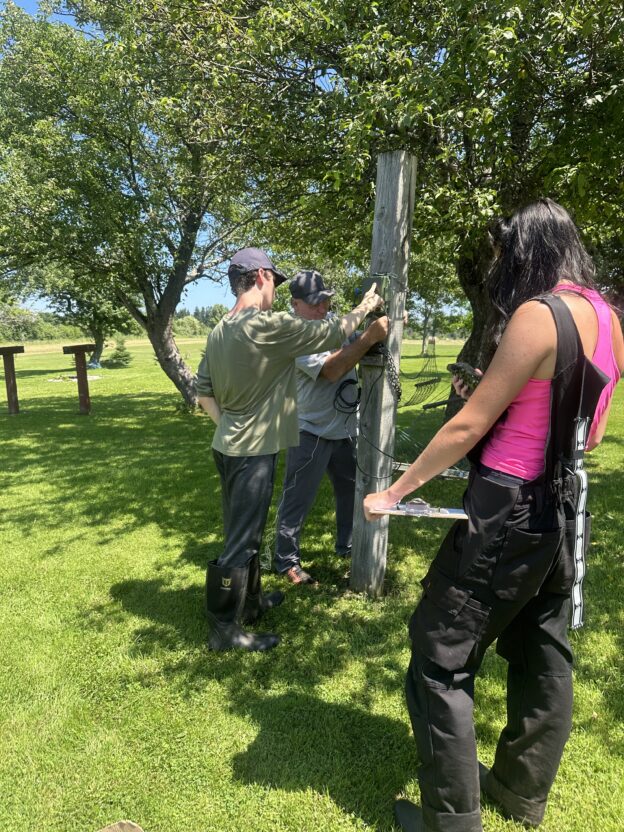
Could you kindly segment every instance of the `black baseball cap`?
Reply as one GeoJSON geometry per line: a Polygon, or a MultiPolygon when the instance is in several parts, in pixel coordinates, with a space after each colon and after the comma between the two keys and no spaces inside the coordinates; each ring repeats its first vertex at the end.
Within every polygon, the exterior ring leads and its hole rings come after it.
{"type": "Polygon", "coordinates": [[[284,273],[278,270],[265,252],[258,248],[249,247],[240,250],[235,253],[231,259],[228,271],[228,276],[230,277],[243,274],[260,268],[270,270],[276,275],[274,283],[277,287],[288,279],[284,273]]]}
{"type": "Polygon", "coordinates": [[[302,300],[308,304],[315,305],[322,301],[330,298],[335,294],[335,290],[330,290],[325,288],[322,276],[317,270],[303,270],[298,272],[290,283],[290,291],[293,298],[302,300]]]}

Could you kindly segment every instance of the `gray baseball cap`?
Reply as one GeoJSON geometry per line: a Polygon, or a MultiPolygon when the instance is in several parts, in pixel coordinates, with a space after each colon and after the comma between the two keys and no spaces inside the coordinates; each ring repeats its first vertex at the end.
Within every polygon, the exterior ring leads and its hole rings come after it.
{"type": "Polygon", "coordinates": [[[326,289],[321,274],[315,270],[303,270],[298,272],[290,283],[289,288],[293,298],[302,300],[307,303],[312,305],[316,305],[322,301],[330,298],[335,294],[334,290],[326,289]]]}
{"type": "Polygon", "coordinates": [[[277,269],[266,253],[262,249],[250,247],[239,250],[235,253],[231,259],[227,275],[231,277],[237,275],[244,274],[250,271],[254,271],[260,268],[270,270],[276,275],[274,283],[277,287],[288,279],[284,273],[277,269]]]}

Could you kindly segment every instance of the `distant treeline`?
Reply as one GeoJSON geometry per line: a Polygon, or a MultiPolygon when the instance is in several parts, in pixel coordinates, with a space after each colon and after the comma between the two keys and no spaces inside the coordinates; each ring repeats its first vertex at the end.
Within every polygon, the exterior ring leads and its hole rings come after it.
{"type": "Polygon", "coordinates": [[[203,307],[196,306],[191,314],[188,308],[183,307],[177,310],[175,314],[175,319],[180,320],[187,317],[192,317],[201,323],[208,327],[213,328],[223,316],[227,313],[228,309],[225,305],[221,304],[214,304],[216,305],[203,307]]]}
{"type": "Polygon", "coordinates": [[[60,316],[51,312],[40,312],[6,304],[0,304],[0,342],[14,342],[68,339],[68,340],[86,337],[86,333],[78,326],[64,322],[60,316]]]}
{"type": "MultiPolygon", "coordinates": [[[[92,336],[85,329],[65,321],[62,316],[54,312],[30,310],[14,305],[0,303],[0,343],[14,342],[55,340],[85,338],[91,340],[92,336]]],[[[181,337],[198,337],[205,336],[228,310],[225,306],[218,304],[214,306],[196,307],[192,315],[185,307],[176,312],[173,328],[175,335],[181,337]]],[[[137,324],[129,334],[139,336],[144,335],[144,331],[137,324]]]]}
{"type": "MultiPolygon", "coordinates": [[[[15,305],[0,303],[0,343],[12,342],[37,341],[86,338],[91,341],[93,336],[87,330],[68,322],[60,315],[54,312],[29,310],[15,305]]],[[[472,321],[471,314],[445,314],[439,310],[424,316],[421,309],[413,310],[408,326],[403,333],[406,338],[443,337],[465,339],[469,333],[472,321]]],[[[195,307],[192,314],[189,309],[182,307],[176,311],[173,326],[174,335],[180,337],[205,337],[228,310],[225,305],[217,304],[213,306],[195,307]]],[[[126,333],[135,336],[141,336],[145,333],[139,326],[130,324],[126,333]]]]}
{"type": "Polygon", "coordinates": [[[212,306],[200,307],[196,306],[192,314],[190,310],[184,307],[180,308],[176,311],[173,326],[175,336],[192,337],[206,335],[228,311],[227,307],[221,304],[216,304],[212,306]]]}

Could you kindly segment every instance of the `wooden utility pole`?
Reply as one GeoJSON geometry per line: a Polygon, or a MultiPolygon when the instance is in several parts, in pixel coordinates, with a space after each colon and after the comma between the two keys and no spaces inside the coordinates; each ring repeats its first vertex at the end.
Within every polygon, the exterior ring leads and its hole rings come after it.
{"type": "MultiPolygon", "coordinates": [[[[362,385],[354,515],[351,580],[352,590],[378,596],[382,592],[386,566],[388,515],[371,523],[365,520],[362,503],[368,493],[383,490],[391,484],[396,414],[396,397],[389,380],[388,361],[381,356],[366,356],[360,362],[362,385]]],[[[386,345],[398,372],[403,329],[403,319],[407,286],[416,174],[415,158],[403,150],[381,154],[378,159],[375,210],[371,257],[371,275],[388,275],[390,279],[390,298],[387,311],[390,321],[390,330],[386,345]]]]}
{"type": "Polygon", "coordinates": [[[3,358],[8,404],[9,415],[15,415],[19,413],[19,404],[14,359],[15,354],[24,353],[24,346],[9,346],[0,348],[0,354],[3,358]]]}
{"type": "Polygon", "coordinates": [[[95,344],[80,344],[82,345],[63,346],[63,354],[73,354],[75,358],[77,380],[79,400],[79,411],[81,415],[89,415],[91,407],[88,383],[88,379],[85,352],[91,353],[95,348],[95,344]]]}

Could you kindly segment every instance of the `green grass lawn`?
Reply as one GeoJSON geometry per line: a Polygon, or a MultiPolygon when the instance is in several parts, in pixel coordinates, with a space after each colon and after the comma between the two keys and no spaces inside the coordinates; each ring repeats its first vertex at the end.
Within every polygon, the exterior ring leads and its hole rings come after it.
{"type": "MultiPolygon", "coordinates": [[[[32,347],[16,359],[22,413],[8,417],[0,378],[0,743],[0,831],[92,832],[121,817],[135,820],[148,832],[274,832],[278,830],[392,830],[392,802],[399,795],[417,798],[416,754],[402,693],[408,656],[407,621],[419,594],[419,582],[445,530],[445,522],[395,518],[391,524],[386,597],[376,602],[349,592],[345,564],[333,556],[333,508],[328,483],[321,491],[302,540],[305,563],[321,582],[319,589],[287,587],[285,605],[267,615],[266,626],[282,634],[282,644],[269,654],[210,654],[204,647],[203,586],[206,561],[219,555],[221,536],[219,484],[210,449],[212,427],[207,417],[181,412],[178,396],[145,343],[127,342],[134,360],[128,369],[91,371],[92,415],[80,417],[70,358],[58,346],[32,347]]],[[[577,656],[574,727],[542,826],[546,832],[615,832],[624,826],[624,686],[623,556],[624,425],[621,387],[616,394],[608,436],[588,462],[592,484],[589,503],[595,515],[586,597],[586,628],[571,635],[577,656]]],[[[476,724],[482,760],[491,764],[497,735],[504,723],[505,664],[490,651],[477,686],[476,724]]],[[[427,439],[441,422],[441,411],[400,410],[400,424],[427,439]]],[[[436,480],[422,491],[431,502],[459,505],[462,482],[436,480]]],[[[485,805],[483,817],[485,831],[521,829],[485,805]]],[[[196,368],[203,341],[180,341],[182,351],[196,368]]],[[[419,344],[405,344],[405,369],[418,369],[419,344]]],[[[457,346],[438,348],[440,368],[457,353],[457,346]]],[[[280,488],[278,483],[268,530],[270,535],[280,488]]]]}

